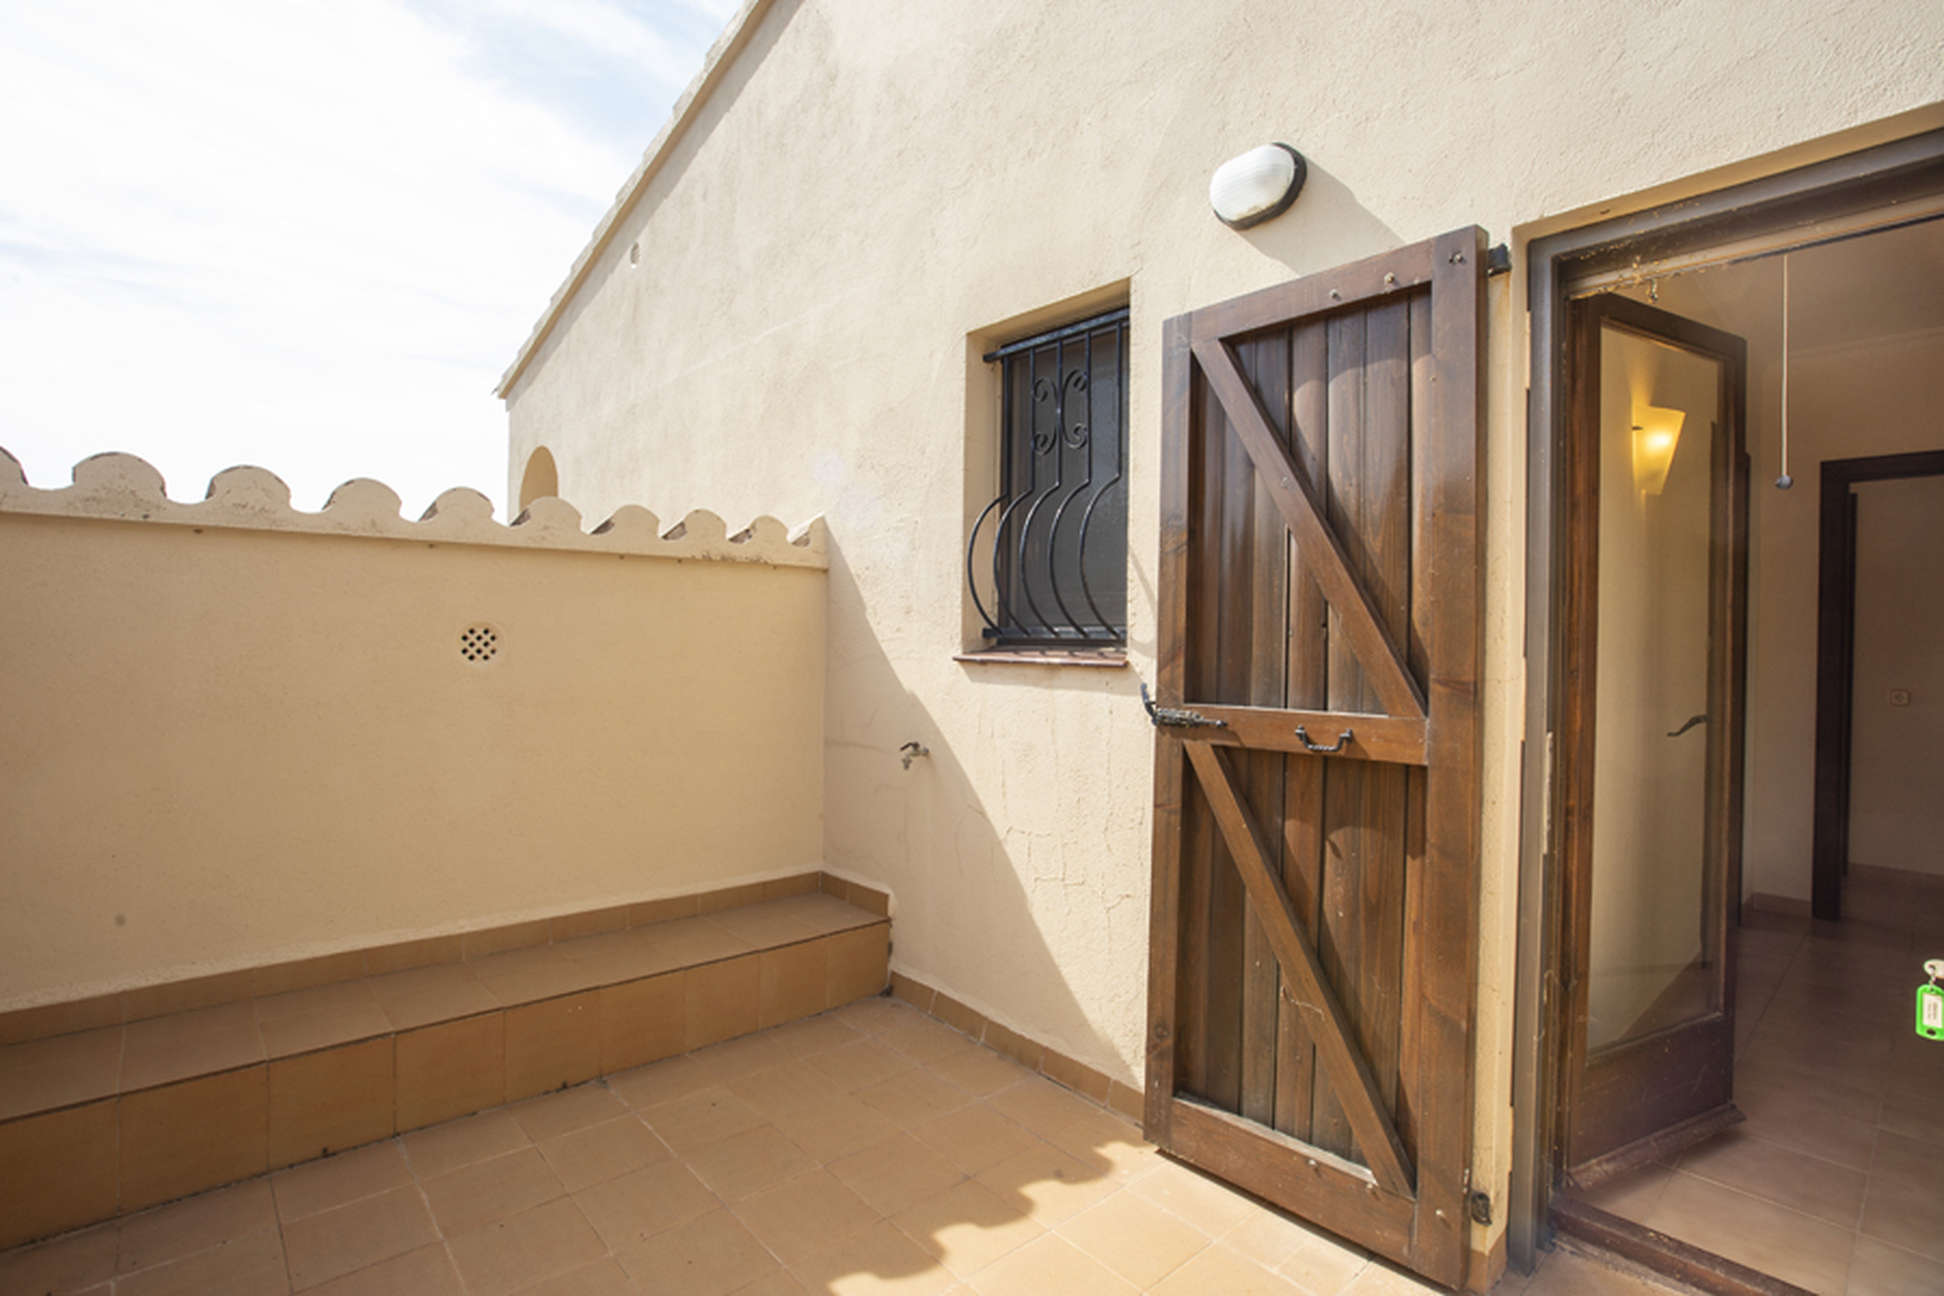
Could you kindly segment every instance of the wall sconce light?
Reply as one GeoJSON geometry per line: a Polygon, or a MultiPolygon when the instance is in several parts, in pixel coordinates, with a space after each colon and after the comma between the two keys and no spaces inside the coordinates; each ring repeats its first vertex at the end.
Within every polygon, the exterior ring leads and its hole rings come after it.
{"type": "Polygon", "coordinates": [[[1664,488],[1686,415],[1684,410],[1662,407],[1642,406],[1636,408],[1633,426],[1633,464],[1636,486],[1644,495],[1659,495],[1664,488]]]}
{"type": "Polygon", "coordinates": [[[1245,229],[1271,219],[1286,211],[1298,196],[1306,180],[1307,163],[1294,148],[1281,142],[1257,147],[1227,161],[1217,168],[1210,181],[1209,198],[1216,215],[1230,228],[1245,229]]]}

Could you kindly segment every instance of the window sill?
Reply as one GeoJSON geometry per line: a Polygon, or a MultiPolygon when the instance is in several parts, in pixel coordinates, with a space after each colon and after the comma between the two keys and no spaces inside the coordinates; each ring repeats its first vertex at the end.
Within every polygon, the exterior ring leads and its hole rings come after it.
{"type": "Polygon", "coordinates": [[[1107,668],[1125,668],[1129,662],[1123,649],[1058,650],[1052,649],[1001,648],[954,654],[954,660],[966,664],[1107,668]]]}

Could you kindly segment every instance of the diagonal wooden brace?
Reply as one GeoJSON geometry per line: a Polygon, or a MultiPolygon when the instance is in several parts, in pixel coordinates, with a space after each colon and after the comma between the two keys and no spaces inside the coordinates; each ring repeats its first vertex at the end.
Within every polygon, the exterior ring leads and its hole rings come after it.
{"type": "Polygon", "coordinates": [[[1217,337],[1194,341],[1193,354],[1289,529],[1296,538],[1298,553],[1313,575],[1326,601],[1338,614],[1353,651],[1390,716],[1422,719],[1425,715],[1425,697],[1408,670],[1394,640],[1378,618],[1350,564],[1342,542],[1324,517],[1307,479],[1274,434],[1257,392],[1245,379],[1228,344],[1217,337]]]}
{"type": "Polygon", "coordinates": [[[1347,1016],[1328,983],[1315,950],[1299,925],[1285,890],[1268,865],[1269,854],[1261,832],[1238,794],[1227,758],[1211,744],[1183,734],[1183,744],[1286,981],[1302,1007],[1317,1054],[1349,1122],[1357,1144],[1380,1188],[1400,1196],[1414,1197],[1414,1173],[1376,1085],[1350,1031],[1347,1016]]]}

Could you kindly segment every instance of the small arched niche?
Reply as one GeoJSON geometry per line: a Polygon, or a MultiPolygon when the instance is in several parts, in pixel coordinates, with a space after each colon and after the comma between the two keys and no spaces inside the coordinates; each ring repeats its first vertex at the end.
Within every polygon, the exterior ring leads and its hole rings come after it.
{"type": "Polygon", "coordinates": [[[524,510],[536,499],[559,495],[557,466],[549,450],[543,446],[535,449],[526,463],[519,490],[519,509],[524,510]]]}

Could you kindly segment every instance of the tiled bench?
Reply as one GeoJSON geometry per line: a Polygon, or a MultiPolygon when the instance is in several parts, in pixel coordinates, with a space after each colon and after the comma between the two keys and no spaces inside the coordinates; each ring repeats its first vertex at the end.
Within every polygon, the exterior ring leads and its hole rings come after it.
{"type": "Polygon", "coordinates": [[[823,888],[698,914],[271,994],[0,1047],[0,1248],[51,1234],[402,1132],[692,1050],[882,992],[888,981],[889,924],[881,904],[853,905],[842,882],[824,877],[823,888]]]}

